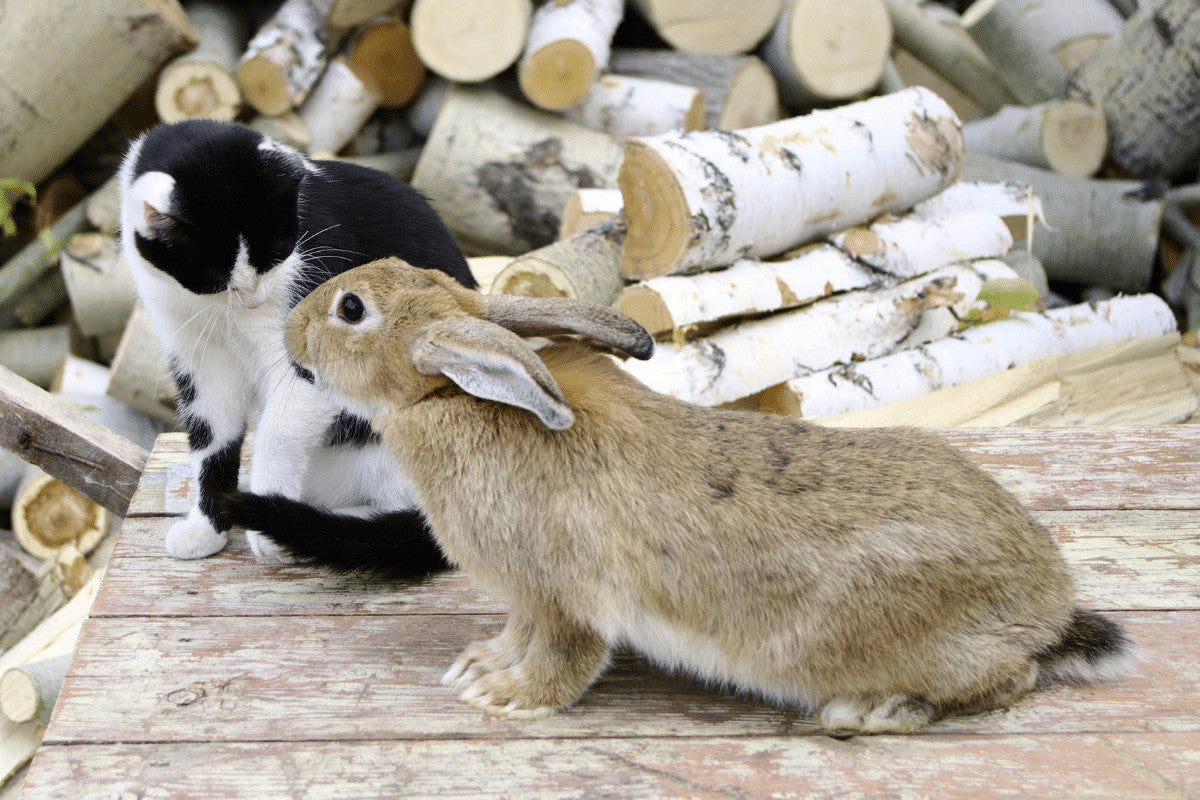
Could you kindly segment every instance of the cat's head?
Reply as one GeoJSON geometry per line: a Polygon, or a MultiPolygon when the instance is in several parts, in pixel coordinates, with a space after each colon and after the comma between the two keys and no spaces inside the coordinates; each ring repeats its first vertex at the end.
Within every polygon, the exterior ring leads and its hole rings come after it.
{"type": "Polygon", "coordinates": [[[300,183],[309,165],[298,153],[240,125],[204,120],[192,120],[153,128],[133,145],[122,169],[122,219],[141,257],[194,294],[212,294],[234,289],[249,307],[261,303],[267,290],[263,277],[294,253],[299,233],[297,205],[300,183]]]}

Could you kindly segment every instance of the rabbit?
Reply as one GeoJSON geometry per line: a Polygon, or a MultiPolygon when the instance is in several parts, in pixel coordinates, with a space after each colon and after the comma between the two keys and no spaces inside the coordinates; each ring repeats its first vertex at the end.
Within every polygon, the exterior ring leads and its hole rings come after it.
{"type": "Polygon", "coordinates": [[[325,388],[369,419],[411,481],[436,541],[450,561],[511,606],[507,622],[495,639],[470,645],[442,679],[475,707],[513,719],[535,719],[573,704],[606,667],[614,647],[630,646],[658,665],[807,712],[829,731],[912,732],[946,716],[1003,708],[1045,681],[1109,679],[1121,674],[1133,651],[1129,638],[1111,619],[1075,607],[1071,577],[1054,540],[1006,490],[936,435],[912,429],[834,429],[776,415],[699,407],[653,392],[621,369],[611,355],[574,336],[535,350],[523,337],[576,333],[641,359],[655,346],[645,329],[614,311],[569,300],[483,295],[442,274],[388,259],[353,268],[317,288],[291,312],[285,334],[288,351],[325,388]]]}

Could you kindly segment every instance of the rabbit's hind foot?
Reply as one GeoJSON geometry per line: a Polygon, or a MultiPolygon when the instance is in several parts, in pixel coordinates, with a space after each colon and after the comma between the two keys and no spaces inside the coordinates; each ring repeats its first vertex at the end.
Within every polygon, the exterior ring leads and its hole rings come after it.
{"type": "Polygon", "coordinates": [[[887,697],[881,701],[855,698],[835,698],[821,708],[818,716],[820,724],[831,732],[874,734],[883,733],[908,733],[920,730],[936,719],[938,715],[933,705],[923,698],[915,695],[896,694],[887,697]]]}

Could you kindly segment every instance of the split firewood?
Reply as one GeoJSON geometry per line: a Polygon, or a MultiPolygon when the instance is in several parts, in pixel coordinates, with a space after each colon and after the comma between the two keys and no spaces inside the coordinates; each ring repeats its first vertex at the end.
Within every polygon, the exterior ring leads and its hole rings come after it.
{"type": "Polygon", "coordinates": [[[1074,178],[1006,161],[968,154],[962,166],[962,180],[991,182],[1004,181],[1027,184],[1042,201],[1048,226],[1038,228],[1033,238],[1032,254],[1043,263],[1050,278],[1085,284],[1099,284],[1126,291],[1142,291],[1148,285],[1156,253],[1163,207],[1162,199],[1140,199],[1141,182],[1074,178]]]}
{"type": "Polygon", "coordinates": [[[450,81],[473,83],[485,81],[501,73],[517,61],[524,49],[533,11],[532,0],[415,0],[409,20],[414,47],[422,62],[432,71],[450,81]]]}
{"type": "Polygon", "coordinates": [[[188,18],[199,34],[199,42],[194,50],[171,61],[159,74],[154,101],[156,110],[161,120],[168,123],[193,118],[207,118],[230,121],[236,117],[241,105],[241,95],[235,75],[239,58],[244,51],[249,39],[249,19],[244,7],[229,0],[191,0],[186,9],[188,18]]]}
{"type": "Polygon", "coordinates": [[[963,133],[967,151],[1006,159],[1080,178],[1089,177],[1098,171],[1108,151],[1108,134],[1103,110],[1084,100],[1072,98],[1052,101],[1028,107],[1006,106],[990,117],[964,123],[963,133]]]}
{"type": "Polygon", "coordinates": [[[698,88],[656,79],[613,74],[605,74],[596,80],[591,89],[578,105],[569,108],[563,113],[567,118],[618,137],[655,135],[677,130],[699,130],[705,128],[706,108],[704,95],[698,88]]]}
{"type": "MultiPolygon", "coordinates": [[[[94,575],[94,571],[84,553],[73,543],[68,543],[58,548],[54,556],[56,575],[63,585],[63,591],[68,598],[72,597],[82,589],[94,575]]],[[[110,530],[119,522],[113,519],[110,530]]]]}
{"type": "Polygon", "coordinates": [[[12,721],[19,723],[34,720],[43,726],[48,723],[71,658],[68,653],[17,667],[10,668],[0,676],[0,711],[12,721]]]}
{"type": "Polygon", "coordinates": [[[769,262],[741,259],[726,269],[685,276],[677,275],[659,277],[624,288],[613,307],[641,323],[651,334],[659,334],[685,326],[788,309],[852,290],[888,288],[904,280],[960,261],[1003,256],[1013,242],[1008,229],[998,216],[986,212],[967,211],[930,221],[912,217],[874,223],[868,228],[855,228],[832,237],[831,242],[806,248],[790,259],[769,262]]]}
{"type": "Polygon", "coordinates": [[[335,0],[285,0],[268,23],[259,30],[250,41],[238,64],[236,76],[243,98],[258,111],[267,115],[278,115],[301,105],[325,68],[336,37],[327,26],[327,18],[335,0]]]}
{"type": "Polygon", "coordinates": [[[558,239],[565,239],[581,231],[594,226],[621,212],[623,207],[623,199],[619,189],[593,188],[584,188],[573,191],[564,206],[558,239]]]}
{"type": "Polygon", "coordinates": [[[61,257],[61,268],[73,309],[75,323],[84,335],[91,336],[123,329],[137,301],[136,288],[123,256],[120,245],[114,238],[100,233],[82,233],[74,236],[67,242],[61,257]]]}
{"type": "Polygon", "coordinates": [[[783,8],[784,0],[744,0],[735,4],[722,0],[633,0],[629,5],[638,10],[659,36],[676,50],[701,54],[734,55],[752,50],[773,28],[783,8]]]}
{"type": "Polygon", "coordinates": [[[0,75],[4,75],[5,91],[0,94],[0,119],[5,120],[0,137],[0,176],[18,176],[38,184],[78,150],[163,62],[196,44],[197,34],[176,0],[97,0],[72,5],[68,14],[58,3],[30,2],[6,4],[0,40],[0,75]]]}
{"type": "Polygon", "coordinates": [[[400,18],[392,16],[380,16],[362,25],[352,36],[346,48],[346,62],[357,74],[369,77],[379,95],[379,105],[384,108],[396,108],[408,105],[425,81],[427,72],[425,64],[419,58],[413,44],[410,29],[400,18]]]}
{"type": "Polygon", "coordinates": [[[59,308],[68,297],[67,287],[62,272],[58,270],[50,270],[24,292],[20,299],[13,303],[11,307],[12,313],[21,324],[30,327],[38,326],[50,313],[59,308]]]}
{"type": "Polygon", "coordinates": [[[618,217],[614,217],[593,227],[517,258],[495,277],[490,288],[491,293],[543,297],[566,297],[604,306],[612,304],[623,284],[619,268],[620,248],[625,232],[624,222],[618,217]]]}
{"type": "Polygon", "coordinates": [[[1004,263],[987,259],[948,267],[884,290],[854,291],[820,301],[804,307],[727,327],[710,336],[679,345],[659,343],[650,360],[624,363],[623,367],[653,390],[695,403],[710,406],[735,401],[796,377],[833,366],[879,356],[948,335],[958,327],[956,315],[965,314],[985,281],[1014,275],[1004,263]],[[953,313],[929,314],[951,308],[953,313]]]}
{"type": "Polygon", "coordinates": [[[335,154],[347,144],[379,106],[380,96],[371,78],[359,74],[341,57],[336,57],[330,63],[297,113],[309,132],[310,141],[309,150],[315,154],[335,154]]]}
{"type": "Polygon", "coordinates": [[[763,45],[762,55],[775,77],[783,103],[795,107],[809,107],[847,101],[865,93],[879,83],[892,43],[892,28],[884,0],[788,0],[772,32],[763,45]]]}
{"type": "Polygon", "coordinates": [[[769,68],[758,58],[752,55],[707,55],[662,49],[614,48],[610,56],[609,68],[616,73],[655,78],[698,88],[704,94],[706,106],[706,129],[731,130],[761,125],[779,120],[782,115],[776,82],[769,68]]]}
{"type": "MultiPolygon", "coordinates": [[[[909,76],[909,86],[914,82],[913,59],[934,73],[968,98],[987,114],[1016,101],[1000,79],[988,58],[965,30],[960,20],[950,20],[940,14],[943,7],[933,4],[919,5],[911,0],[886,0],[896,42],[905,52],[895,58],[901,73],[909,76]],[[932,14],[935,9],[940,11],[937,17],[932,14]]],[[[924,81],[920,81],[919,85],[930,85],[924,81]]]]}
{"type": "Polygon", "coordinates": [[[554,110],[562,110],[578,104],[585,98],[599,74],[608,64],[612,38],[623,16],[624,0],[567,0],[542,4],[532,15],[524,51],[518,65],[518,80],[523,94],[537,107],[554,110]]]}
{"type": "Polygon", "coordinates": [[[9,330],[0,332],[0,364],[26,380],[43,388],[48,387],[53,377],[56,366],[71,350],[71,334],[69,325],[62,324],[30,329],[9,330]]]}
{"type": "Polygon", "coordinates": [[[921,347],[813,373],[773,388],[771,402],[775,408],[791,407],[792,413],[814,418],[825,418],[878,408],[916,398],[945,387],[963,384],[1044,358],[1074,354],[1120,344],[1133,339],[1174,333],[1177,322],[1167,305],[1155,295],[1122,296],[1094,305],[1082,304],[1038,312],[1015,312],[1006,319],[969,328],[957,335],[921,347]]]}
{"type": "Polygon", "coordinates": [[[1200,154],[1200,80],[1196,67],[1200,60],[1200,18],[1193,3],[1186,0],[1145,0],[1116,36],[1103,45],[1075,74],[1072,82],[1104,108],[1111,139],[1110,156],[1119,165],[1134,176],[1143,178],[1160,177],[1175,178],[1194,173],[1200,154]]]}
{"type": "Polygon", "coordinates": [[[59,363],[50,384],[50,391],[55,394],[76,396],[87,395],[104,395],[111,377],[111,369],[101,364],[69,353],[59,363]]]}
{"type": "Polygon", "coordinates": [[[88,223],[99,232],[115,236],[119,229],[120,203],[118,176],[114,175],[106,181],[84,201],[85,205],[85,217],[88,223]]]}
{"type": "Polygon", "coordinates": [[[464,247],[481,255],[518,255],[554,242],[560,226],[562,210],[568,197],[577,188],[614,186],[622,148],[613,137],[505,97],[492,89],[457,86],[450,87],[413,175],[412,186],[426,196],[464,247]]]}
{"type": "Polygon", "coordinates": [[[1024,0],[979,0],[962,16],[968,32],[995,66],[997,73],[1021,105],[1031,105],[1062,97],[1066,94],[1069,75],[1105,41],[1121,29],[1124,20],[1108,0],[1056,0],[1050,3],[1029,3],[1024,0]]]}
{"type": "Polygon", "coordinates": [[[736,132],[712,131],[627,139],[618,180],[624,199],[628,231],[620,265],[626,278],[642,279],[730,264],[735,258],[773,255],[822,235],[861,223],[882,213],[900,211],[946,188],[957,176],[963,146],[958,119],[944,101],[926,89],[917,88],[736,132]]]}
{"type": "Polygon", "coordinates": [[[311,135],[307,126],[295,111],[289,111],[277,116],[261,115],[256,116],[247,123],[249,127],[278,142],[302,152],[308,152],[311,148],[311,135]]]}
{"type": "Polygon", "coordinates": [[[160,342],[144,309],[138,304],[131,315],[111,363],[111,375],[107,390],[108,395],[153,418],[171,425],[179,425],[174,408],[177,389],[169,373],[166,357],[160,342]]]}

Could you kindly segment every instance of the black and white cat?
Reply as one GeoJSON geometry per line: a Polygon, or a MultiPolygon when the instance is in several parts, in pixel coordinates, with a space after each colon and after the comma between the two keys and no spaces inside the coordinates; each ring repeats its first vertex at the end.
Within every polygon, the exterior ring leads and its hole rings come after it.
{"type": "Polygon", "coordinates": [[[187,517],[175,523],[167,533],[166,550],[178,558],[200,558],[224,548],[231,522],[256,526],[247,536],[256,556],[267,562],[316,561],[343,568],[371,567],[371,546],[384,548],[389,573],[418,574],[444,566],[404,477],[364,421],[316,390],[309,375],[288,358],[282,339],[285,316],[301,298],[332,275],[380,257],[395,255],[417,266],[442,270],[467,286],[475,286],[465,260],[438,215],[415,190],[381,172],[340,162],[315,162],[247,128],[235,124],[196,120],[153,128],[132,145],[120,169],[122,246],[139,293],[165,351],[178,390],[178,409],[186,428],[199,498],[187,517]],[[221,496],[237,488],[240,447],[249,427],[255,430],[248,489],[260,498],[257,505],[238,504],[239,518],[231,519],[221,496]],[[370,521],[324,510],[365,508],[370,521]],[[362,536],[366,551],[346,548],[362,536]],[[283,549],[261,529],[287,542],[283,549]]]}

